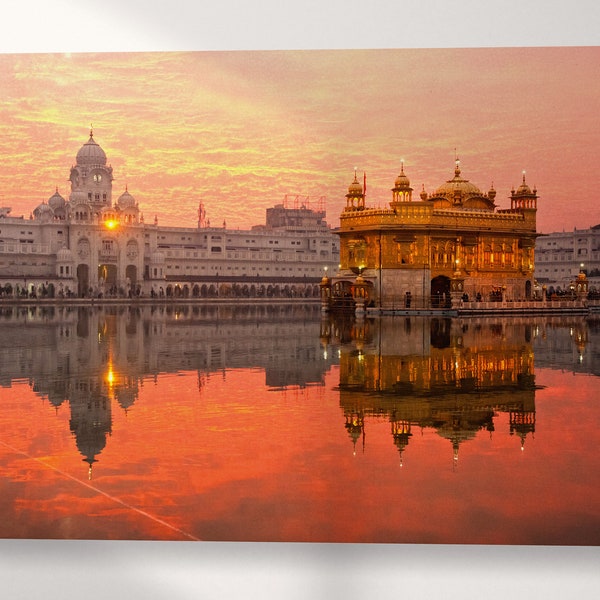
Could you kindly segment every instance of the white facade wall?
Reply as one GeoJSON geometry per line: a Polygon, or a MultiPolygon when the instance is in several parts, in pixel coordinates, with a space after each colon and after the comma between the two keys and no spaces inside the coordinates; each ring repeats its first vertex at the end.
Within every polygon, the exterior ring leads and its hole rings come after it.
{"type": "Polygon", "coordinates": [[[535,277],[539,282],[549,286],[565,288],[575,279],[582,268],[587,274],[591,286],[598,285],[600,281],[600,225],[586,230],[575,230],[571,232],[555,232],[540,237],[536,240],[535,277]]]}

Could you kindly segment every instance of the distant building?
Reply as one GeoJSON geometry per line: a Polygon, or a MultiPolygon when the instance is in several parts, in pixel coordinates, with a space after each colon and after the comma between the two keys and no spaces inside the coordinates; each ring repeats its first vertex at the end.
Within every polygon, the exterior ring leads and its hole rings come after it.
{"type": "Polygon", "coordinates": [[[330,279],[332,298],[364,297],[367,304],[383,307],[406,306],[448,306],[463,299],[475,300],[528,299],[534,297],[534,252],[536,237],[537,190],[529,188],[524,173],[521,185],[510,192],[510,209],[496,209],[496,191],[492,186],[486,194],[462,176],[457,158],[453,177],[429,194],[423,189],[418,200],[413,199],[413,191],[403,165],[391,191],[392,197],[387,208],[367,207],[363,185],[355,177],[346,194],[346,206],[340,217],[340,272],[330,279]]]}
{"type": "Polygon", "coordinates": [[[580,271],[586,273],[591,289],[600,287],[600,224],[587,229],[575,229],[571,232],[556,232],[541,236],[536,241],[536,254],[535,277],[539,284],[551,288],[563,290],[568,290],[570,285],[577,277],[580,271]]]}
{"type": "Polygon", "coordinates": [[[0,208],[0,295],[85,296],[127,296],[136,295],[196,297],[235,296],[318,296],[321,277],[325,268],[334,270],[339,265],[339,240],[326,223],[323,201],[317,203],[316,210],[300,199],[267,210],[266,224],[246,230],[235,230],[209,226],[202,204],[199,209],[197,227],[160,227],[157,222],[145,223],[137,201],[127,189],[113,202],[113,170],[91,130],[88,141],[77,152],[75,165],[70,170],[70,193],[67,200],[58,191],[34,209],[29,219],[10,216],[10,207],[0,208]]]}

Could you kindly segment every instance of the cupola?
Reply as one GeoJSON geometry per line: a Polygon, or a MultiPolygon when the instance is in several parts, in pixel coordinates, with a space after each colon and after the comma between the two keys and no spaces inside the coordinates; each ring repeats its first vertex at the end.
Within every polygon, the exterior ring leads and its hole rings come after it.
{"type": "Polygon", "coordinates": [[[55,192],[48,200],[48,205],[54,210],[65,207],[65,200],[60,194],[57,187],[55,192]]]}
{"type": "Polygon", "coordinates": [[[526,182],[526,176],[525,171],[523,171],[522,182],[518,189],[515,192],[514,187],[511,191],[511,209],[516,210],[521,210],[526,209],[533,210],[537,210],[537,190],[534,185],[533,191],[526,182]]]}
{"type": "Polygon", "coordinates": [[[89,139],[80,149],[77,154],[76,159],[77,165],[84,166],[105,166],[107,161],[106,155],[102,148],[97,144],[93,138],[93,130],[90,130],[90,135],[89,139]]]}
{"type": "Polygon", "coordinates": [[[345,210],[347,211],[364,210],[365,206],[364,201],[364,195],[363,186],[359,182],[357,178],[357,173],[355,169],[353,182],[349,186],[346,196],[347,201],[345,210]]]}
{"type": "Polygon", "coordinates": [[[399,203],[408,202],[412,202],[412,190],[409,179],[404,172],[404,164],[401,160],[401,171],[395,181],[395,186],[392,190],[393,194],[393,199],[390,206],[393,208],[399,203]]]}
{"type": "Polygon", "coordinates": [[[124,209],[128,208],[135,207],[136,202],[134,198],[128,191],[127,186],[125,190],[119,197],[117,201],[119,208],[124,209]]]}

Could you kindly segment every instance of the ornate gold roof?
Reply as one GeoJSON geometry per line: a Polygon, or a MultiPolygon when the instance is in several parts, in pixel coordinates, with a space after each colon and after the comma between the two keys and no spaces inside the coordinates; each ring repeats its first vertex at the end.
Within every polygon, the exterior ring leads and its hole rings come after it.
{"type": "Polygon", "coordinates": [[[484,196],[478,187],[467,180],[461,177],[461,172],[458,159],[456,159],[455,174],[453,179],[447,181],[438,188],[432,196],[435,197],[443,196],[449,199],[453,199],[457,191],[459,191],[463,199],[475,196],[484,196]]]}
{"type": "Polygon", "coordinates": [[[353,181],[350,185],[348,189],[348,194],[353,196],[362,194],[363,193],[363,189],[362,185],[358,181],[356,172],[355,172],[353,181]]]}
{"type": "Polygon", "coordinates": [[[410,183],[409,179],[405,174],[403,168],[403,162],[401,165],[401,171],[395,181],[395,189],[410,189],[410,183]]]}

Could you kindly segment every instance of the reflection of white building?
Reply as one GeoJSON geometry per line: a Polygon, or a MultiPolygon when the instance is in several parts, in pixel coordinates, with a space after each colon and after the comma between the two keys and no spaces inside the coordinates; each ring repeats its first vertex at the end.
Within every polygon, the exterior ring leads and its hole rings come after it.
{"type": "Polygon", "coordinates": [[[10,216],[10,208],[0,209],[0,286],[5,294],[7,283],[13,295],[17,288],[49,295],[69,294],[96,295],[161,294],[179,296],[241,295],[245,296],[318,295],[318,284],[325,268],[336,269],[339,262],[339,241],[324,220],[325,213],[322,207],[312,211],[307,202],[294,206],[279,205],[268,210],[266,224],[246,230],[234,230],[207,225],[203,207],[200,207],[197,227],[159,227],[157,223],[145,224],[137,202],[126,188],[113,203],[113,170],[91,130],[89,139],[79,150],[70,172],[71,191],[67,200],[57,190],[48,200],[35,208],[29,219],[10,216]]]}
{"type": "Polygon", "coordinates": [[[224,380],[229,370],[263,370],[266,388],[297,388],[323,387],[326,374],[337,361],[337,353],[323,356],[319,332],[320,308],[318,304],[289,303],[237,304],[195,304],[174,302],[133,306],[48,305],[34,306],[12,305],[0,307],[0,318],[4,344],[0,345],[0,403],[13,394],[12,388],[18,383],[28,382],[34,392],[47,399],[54,408],[66,406],[70,413],[69,425],[83,458],[90,466],[97,461],[112,430],[113,415],[116,410],[130,410],[136,402],[143,382],[171,373],[196,372],[200,394],[203,382],[216,373],[224,380]]]}
{"type": "Polygon", "coordinates": [[[536,238],[536,253],[535,276],[538,282],[563,289],[568,289],[571,282],[575,279],[582,268],[587,274],[590,288],[600,287],[600,224],[588,229],[576,229],[570,232],[555,232],[536,238]]]}

